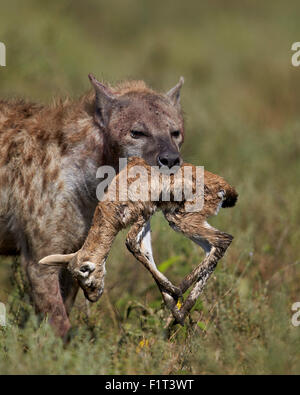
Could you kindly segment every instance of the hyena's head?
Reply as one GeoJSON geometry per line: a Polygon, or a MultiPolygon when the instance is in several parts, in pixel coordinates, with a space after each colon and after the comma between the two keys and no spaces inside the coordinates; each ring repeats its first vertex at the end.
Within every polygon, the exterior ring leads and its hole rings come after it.
{"type": "Polygon", "coordinates": [[[180,104],[180,90],[184,80],[181,76],[179,83],[165,94],[159,94],[146,87],[143,81],[135,81],[126,83],[116,88],[110,88],[97,81],[94,76],[88,75],[96,92],[95,107],[95,121],[104,133],[107,146],[114,159],[134,156],[143,158],[150,165],[173,167],[182,163],[179,151],[184,139],[184,130],[183,119],[180,104]]]}

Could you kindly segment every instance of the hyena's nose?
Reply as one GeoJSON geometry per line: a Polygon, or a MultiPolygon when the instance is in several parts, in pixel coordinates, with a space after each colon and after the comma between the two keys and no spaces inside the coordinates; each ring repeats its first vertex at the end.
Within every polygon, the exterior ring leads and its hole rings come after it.
{"type": "Polygon", "coordinates": [[[181,160],[180,155],[177,153],[165,153],[158,156],[157,160],[158,164],[160,167],[165,166],[169,168],[171,168],[174,166],[180,166],[181,160]]]}

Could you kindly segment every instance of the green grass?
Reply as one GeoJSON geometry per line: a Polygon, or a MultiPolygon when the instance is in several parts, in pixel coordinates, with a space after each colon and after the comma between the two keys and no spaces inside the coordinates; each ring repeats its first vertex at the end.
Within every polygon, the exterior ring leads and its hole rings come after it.
{"type": "MultiPolygon", "coordinates": [[[[300,6],[298,2],[214,1],[199,2],[126,0],[100,1],[55,1],[43,6],[36,0],[20,1],[12,0],[0,6],[0,40],[7,45],[7,67],[0,69],[1,97],[23,96],[35,100],[49,102],[53,96],[77,96],[89,88],[87,74],[92,71],[100,78],[115,81],[126,78],[141,78],[160,91],[169,89],[183,75],[186,81],[181,95],[186,121],[186,139],[183,150],[184,158],[224,177],[236,187],[240,195],[236,208],[223,210],[210,223],[236,237],[219,265],[184,328],[176,327],[169,333],[163,327],[168,313],[162,306],[160,295],[149,273],[129,255],[124,245],[125,232],[119,235],[113,246],[107,266],[106,292],[96,305],[87,305],[81,293],[72,314],[73,334],[68,346],[56,339],[46,321],[40,325],[20,285],[20,280],[12,279],[11,258],[0,258],[0,301],[5,302],[8,310],[8,327],[0,329],[0,373],[117,374],[179,374],[183,373],[300,374],[300,327],[292,327],[292,303],[300,300],[300,227],[299,181],[300,177],[299,109],[300,105],[300,69],[291,66],[291,44],[299,39],[299,20],[300,6]]],[[[178,282],[203,256],[202,252],[189,241],[172,231],[160,215],[152,220],[155,258],[173,282],[178,282]]]]}

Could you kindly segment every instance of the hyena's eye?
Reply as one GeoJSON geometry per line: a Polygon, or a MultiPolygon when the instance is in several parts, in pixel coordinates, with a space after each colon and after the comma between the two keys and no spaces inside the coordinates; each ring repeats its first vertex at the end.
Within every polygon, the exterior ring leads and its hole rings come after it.
{"type": "Polygon", "coordinates": [[[180,131],[176,130],[178,131],[175,131],[171,132],[171,136],[175,138],[178,138],[180,135],[180,131]]]}
{"type": "Polygon", "coordinates": [[[144,132],[135,130],[131,130],[130,134],[132,138],[137,139],[143,137],[147,137],[147,134],[144,132]]]}

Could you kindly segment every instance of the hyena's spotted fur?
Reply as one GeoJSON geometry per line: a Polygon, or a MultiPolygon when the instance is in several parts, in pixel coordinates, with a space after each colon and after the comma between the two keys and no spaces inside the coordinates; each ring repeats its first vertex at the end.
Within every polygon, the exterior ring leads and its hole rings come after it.
{"type": "Polygon", "coordinates": [[[95,190],[99,182],[96,178],[97,168],[102,165],[109,165],[117,167],[119,157],[138,156],[143,157],[150,165],[164,162],[170,165],[180,160],[179,149],[183,141],[183,121],[178,97],[183,80],[164,95],[152,91],[142,82],[127,82],[113,88],[101,84],[94,77],[90,76],[96,94],[89,93],[77,101],[63,101],[48,107],[19,101],[0,101],[0,255],[20,254],[23,268],[26,272],[29,280],[33,301],[38,312],[47,313],[57,333],[62,336],[66,334],[70,326],[68,314],[78,290],[78,286],[67,272],[60,272],[37,264],[41,258],[54,252],[62,254],[77,251],[82,245],[89,229],[97,202],[95,190]],[[133,134],[133,130],[141,133],[133,134]]]}

